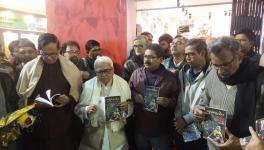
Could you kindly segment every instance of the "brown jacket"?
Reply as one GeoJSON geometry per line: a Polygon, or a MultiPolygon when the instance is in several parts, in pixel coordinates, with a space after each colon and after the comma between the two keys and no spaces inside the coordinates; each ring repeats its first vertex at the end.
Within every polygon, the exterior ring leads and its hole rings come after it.
{"type": "MultiPolygon", "coordinates": [[[[158,76],[153,86],[160,87],[159,93],[159,97],[166,97],[171,101],[170,105],[166,108],[159,105],[157,113],[150,112],[145,110],[143,105],[139,103],[135,103],[135,108],[134,112],[135,116],[135,129],[137,133],[144,136],[153,137],[157,136],[168,135],[173,127],[174,112],[176,105],[179,92],[179,85],[177,80],[175,76],[170,72],[165,69],[163,65],[161,65],[160,69],[154,73],[158,76]]],[[[143,67],[142,67],[134,71],[130,79],[130,86],[132,94],[132,100],[135,94],[140,94],[144,97],[145,96],[147,79],[145,71],[147,70],[143,67]]]]}

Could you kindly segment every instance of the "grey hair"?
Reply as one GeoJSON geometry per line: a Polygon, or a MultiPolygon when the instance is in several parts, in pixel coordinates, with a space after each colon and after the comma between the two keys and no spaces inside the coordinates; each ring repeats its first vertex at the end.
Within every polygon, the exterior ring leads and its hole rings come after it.
{"type": "Polygon", "coordinates": [[[111,60],[112,59],[107,56],[98,56],[94,63],[94,68],[96,68],[96,64],[97,65],[101,63],[108,63],[113,69],[113,61],[111,60]]]}
{"type": "Polygon", "coordinates": [[[226,37],[227,36],[223,37],[220,37],[213,40],[209,42],[208,46],[209,52],[214,53],[212,54],[217,54],[221,52],[224,48],[230,51],[234,54],[235,54],[239,53],[241,49],[240,45],[238,41],[231,37],[226,37]]]}

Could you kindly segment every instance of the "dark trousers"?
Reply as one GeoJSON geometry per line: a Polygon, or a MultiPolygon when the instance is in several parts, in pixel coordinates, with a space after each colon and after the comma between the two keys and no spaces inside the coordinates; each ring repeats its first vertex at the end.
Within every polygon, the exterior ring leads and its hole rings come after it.
{"type": "Polygon", "coordinates": [[[65,135],[65,136],[55,138],[47,139],[37,139],[30,136],[23,136],[23,148],[21,149],[28,150],[72,150],[72,141],[70,137],[70,136],[65,135]]]}
{"type": "Polygon", "coordinates": [[[182,150],[208,150],[207,141],[206,139],[201,138],[195,141],[188,142],[184,142],[182,135],[181,135],[178,133],[176,133],[175,136],[175,142],[177,146],[177,149],[182,150]]]}
{"type": "Polygon", "coordinates": [[[136,146],[135,137],[135,133],[134,129],[135,127],[134,122],[135,124],[134,119],[134,115],[130,115],[132,116],[128,117],[126,121],[127,121],[126,125],[125,126],[125,132],[127,139],[129,147],[129,150],[137,150],[136,146]]]}
{"type": "Polygon", "coordinates": [[[146,137],[139,134],[137,134],[136,137],[136,141],[137,149],[140,150],[171,150],[172,148],[171,140],[169,135],[167,135],[156,137],[146,137]]]}

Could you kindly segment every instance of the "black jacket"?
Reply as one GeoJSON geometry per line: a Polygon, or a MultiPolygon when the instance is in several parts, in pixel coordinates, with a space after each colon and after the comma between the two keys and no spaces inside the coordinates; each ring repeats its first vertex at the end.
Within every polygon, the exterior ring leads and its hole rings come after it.
{"type": "Polygon", "coordinates": [[[18,102],[19,98],[16,92],[15,85],[14,81],[12,79],[9,75],[9,74],[2,70],[0,70],[0,83],[4,91],[5,97],[6,101],[7,100],[6,104],[7,112],[9,113],[14,111],[18,109],[18,102]]]}

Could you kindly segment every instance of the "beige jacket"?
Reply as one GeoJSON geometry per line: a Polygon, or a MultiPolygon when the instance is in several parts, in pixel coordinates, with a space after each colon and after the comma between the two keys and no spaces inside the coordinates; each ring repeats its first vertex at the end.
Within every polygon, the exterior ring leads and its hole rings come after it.
{"type": "MultiPolygon", "coordinates": [[[[41,76],[43,69],[43,62],[40,56],[38,56],[38,57],[27,63],[23,68],[21,72],[18,80],[16,89],[21,98],[24,100],[26,106],[28,103],[28,99],[32,94],[41,76]]],[[[71,86],[70,91],[70,95],[73,96],[77,103],[79,100],[80,93],[82,81],[81,74],[77,67],[63,56],[59,55],[58,59],[59,59],[61,67],[63,74],[70,85],[71,86]]]]}

